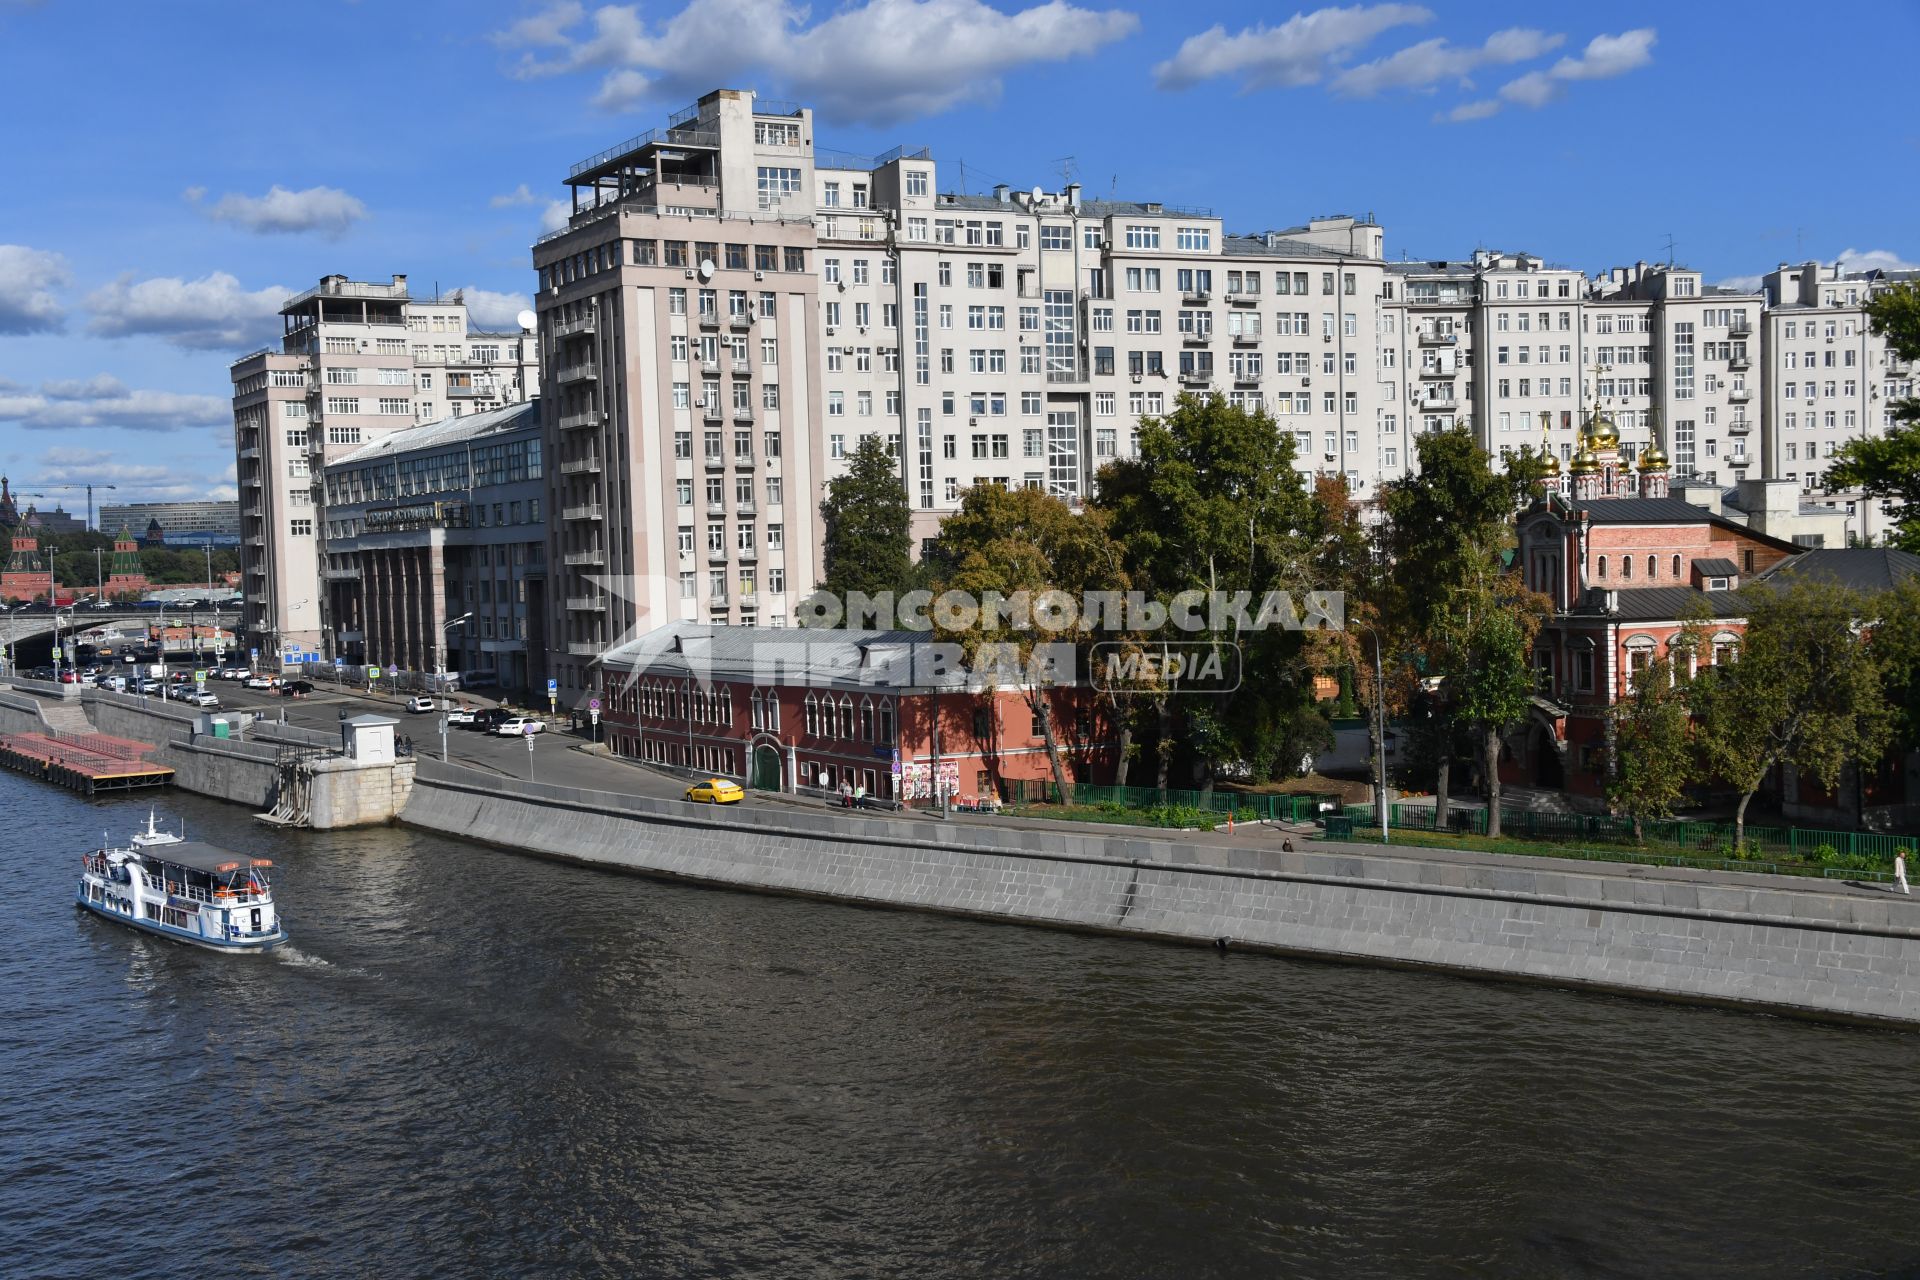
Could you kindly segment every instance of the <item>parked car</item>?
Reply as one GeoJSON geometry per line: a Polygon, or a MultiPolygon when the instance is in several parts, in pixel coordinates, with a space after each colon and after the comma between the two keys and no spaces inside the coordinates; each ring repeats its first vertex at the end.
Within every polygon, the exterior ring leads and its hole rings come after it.
{"type": "Polygon", "coordinates": [[[435,710],[435,703],[432,697],[424,695],[416,695],[409,698],[406,704],[406,708],[409,712],[416,713],[430,712],[435,710]]]}
{"type": "Polygon", "coordinates": [[[520,737],[544,732],[545,727],[544,722],[535,718],[519,716],[509,716],[498,723],[491,731],[498,736],[509,737],[520,737]]]}
{"type": "Polygon", "coordinates": [[[249,689],[270,690],[276,687],[278,682],[276,678],[268,675],[250,675],[244,682],[244,687],[249,689]]]}
{"type": "Polygon", "coordinates": [[[472,726],[476,720],[476,713],[472,708],[455,706],[446,711],[446,722],[451,726],[472,726]]]}
{"type": "Polygon", "coordinates": [[[202,709],[217,710],[221,709],[221,704],[217,696],[210,692],[202,690],[182,695],[187,702],[202,709]]]}
{"type": "Polygon", "coordinates": [[[469,727],[485,732],[491,732],[500,724],[513,717],[513,713],[503,708],[486,708],[476,713],[469,723],[469,727]]]}
{"type": "Polygon", "coordinates": [[[282,696],[291,697],[300,697],[312,694],[316,687],[312,682],[302,679],[297,679],[283,683],[279,690],[282,696]]]}
{"type": "Polygon", "coordinates": [[[702,802],[714,804],[740,803],[744,797],[744,790],[739,784],[726,779],[712,777],[686,788],[685,797],[689,802],[702,802]]]}

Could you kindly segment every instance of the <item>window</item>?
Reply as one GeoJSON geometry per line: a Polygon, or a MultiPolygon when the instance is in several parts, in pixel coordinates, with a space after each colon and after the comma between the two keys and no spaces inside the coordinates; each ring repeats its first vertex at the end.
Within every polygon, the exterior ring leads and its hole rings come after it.
{"type": "Polygon", "coordinates": [[[1184,251],[1204,252],[1210,250],[1211,242],[1210,228],[1203,226],[1182,226],[1177,228],[1176,237],[1177,247],[1184,251]]]}
{"type": "MultiPolygon", "coordinates": [[[[1151,225],[1130,224],[1125,227],[1125,246],[1130,249],[1158,249],[1160,245],[1159,227],[1151,225]]],[[[1060,228],[1064,233],[1067,228],[1060,228]]]]}
{"type": "Polygon", "coordinates": [[[794,168],[759,166],[758,171],[758,202],[761,209],[769,209],[777,206],[800,189],[800,169],[794,168]]]}

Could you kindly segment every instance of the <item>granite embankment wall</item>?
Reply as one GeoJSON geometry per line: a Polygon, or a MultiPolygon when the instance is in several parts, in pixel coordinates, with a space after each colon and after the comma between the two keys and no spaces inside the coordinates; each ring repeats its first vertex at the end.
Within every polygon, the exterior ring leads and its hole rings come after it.
{"type": "Polygon", "coordinates": [[[424,829],[577,862],[717,885],[1190,943],[1231,939],[1231,946],[1342,960],[1423,967],[1770,1009],[1813,1016],[1920,1024],[1920,907],[1911,900],[1793,889],[1770,877],[1734,877],[1710,882],[1521,860],[1495,866],[1367,853],[1211,847],[1122,835],[1059,833],[838,814],[758,810],[692,814],[676,803],[523,783],[424,764],[401,821],[424,829]]]}
{"type": "Polygon", "coordinates": [[[50,729],[42,714],[38,700],[24,693],[5,691],[0,691],[0,733],[49,733],[50,729]]]}

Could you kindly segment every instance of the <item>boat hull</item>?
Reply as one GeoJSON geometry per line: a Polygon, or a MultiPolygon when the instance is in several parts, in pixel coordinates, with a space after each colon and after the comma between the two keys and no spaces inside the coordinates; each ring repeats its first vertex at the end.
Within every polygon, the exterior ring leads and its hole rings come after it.
{"type": "Polygon", "coordinates": [[[234,939],[215,939],[157,921],[143,919],[126,911],[89,900],[84,890],[76,896],[76,906],[116,923],[175,941],[222,953],[260,952],[287,941],[285,929],[277,927],[273,933],[234,939]]]}

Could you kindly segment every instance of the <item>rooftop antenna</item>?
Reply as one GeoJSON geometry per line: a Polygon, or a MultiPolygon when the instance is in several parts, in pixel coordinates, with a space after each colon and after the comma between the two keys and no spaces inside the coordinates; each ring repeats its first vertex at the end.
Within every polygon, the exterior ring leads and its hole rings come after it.
{"type": "Polygon", "coordinates": [[[1076,158],[1073,154],[1056,158],[1053,163],[1058,167],[1061,177],[1063,188],[1073,182],[1076,168],[1076,158]]]}
{"type": "Polygon", "coordinates": [[[957,161],[959,176],[959,186],[961,195],[971,194],[968,185],[965,162],[963,158],[957,161]]]}
{"type": "Polygon", "coordinates": [[[1666,247],[1668,254],[1668,265],[1670,269],[1674,266],[1675,259],[1674,254],[1676,242],[1671,233],[1668,233],[1666,239],[1666,247]]]}

